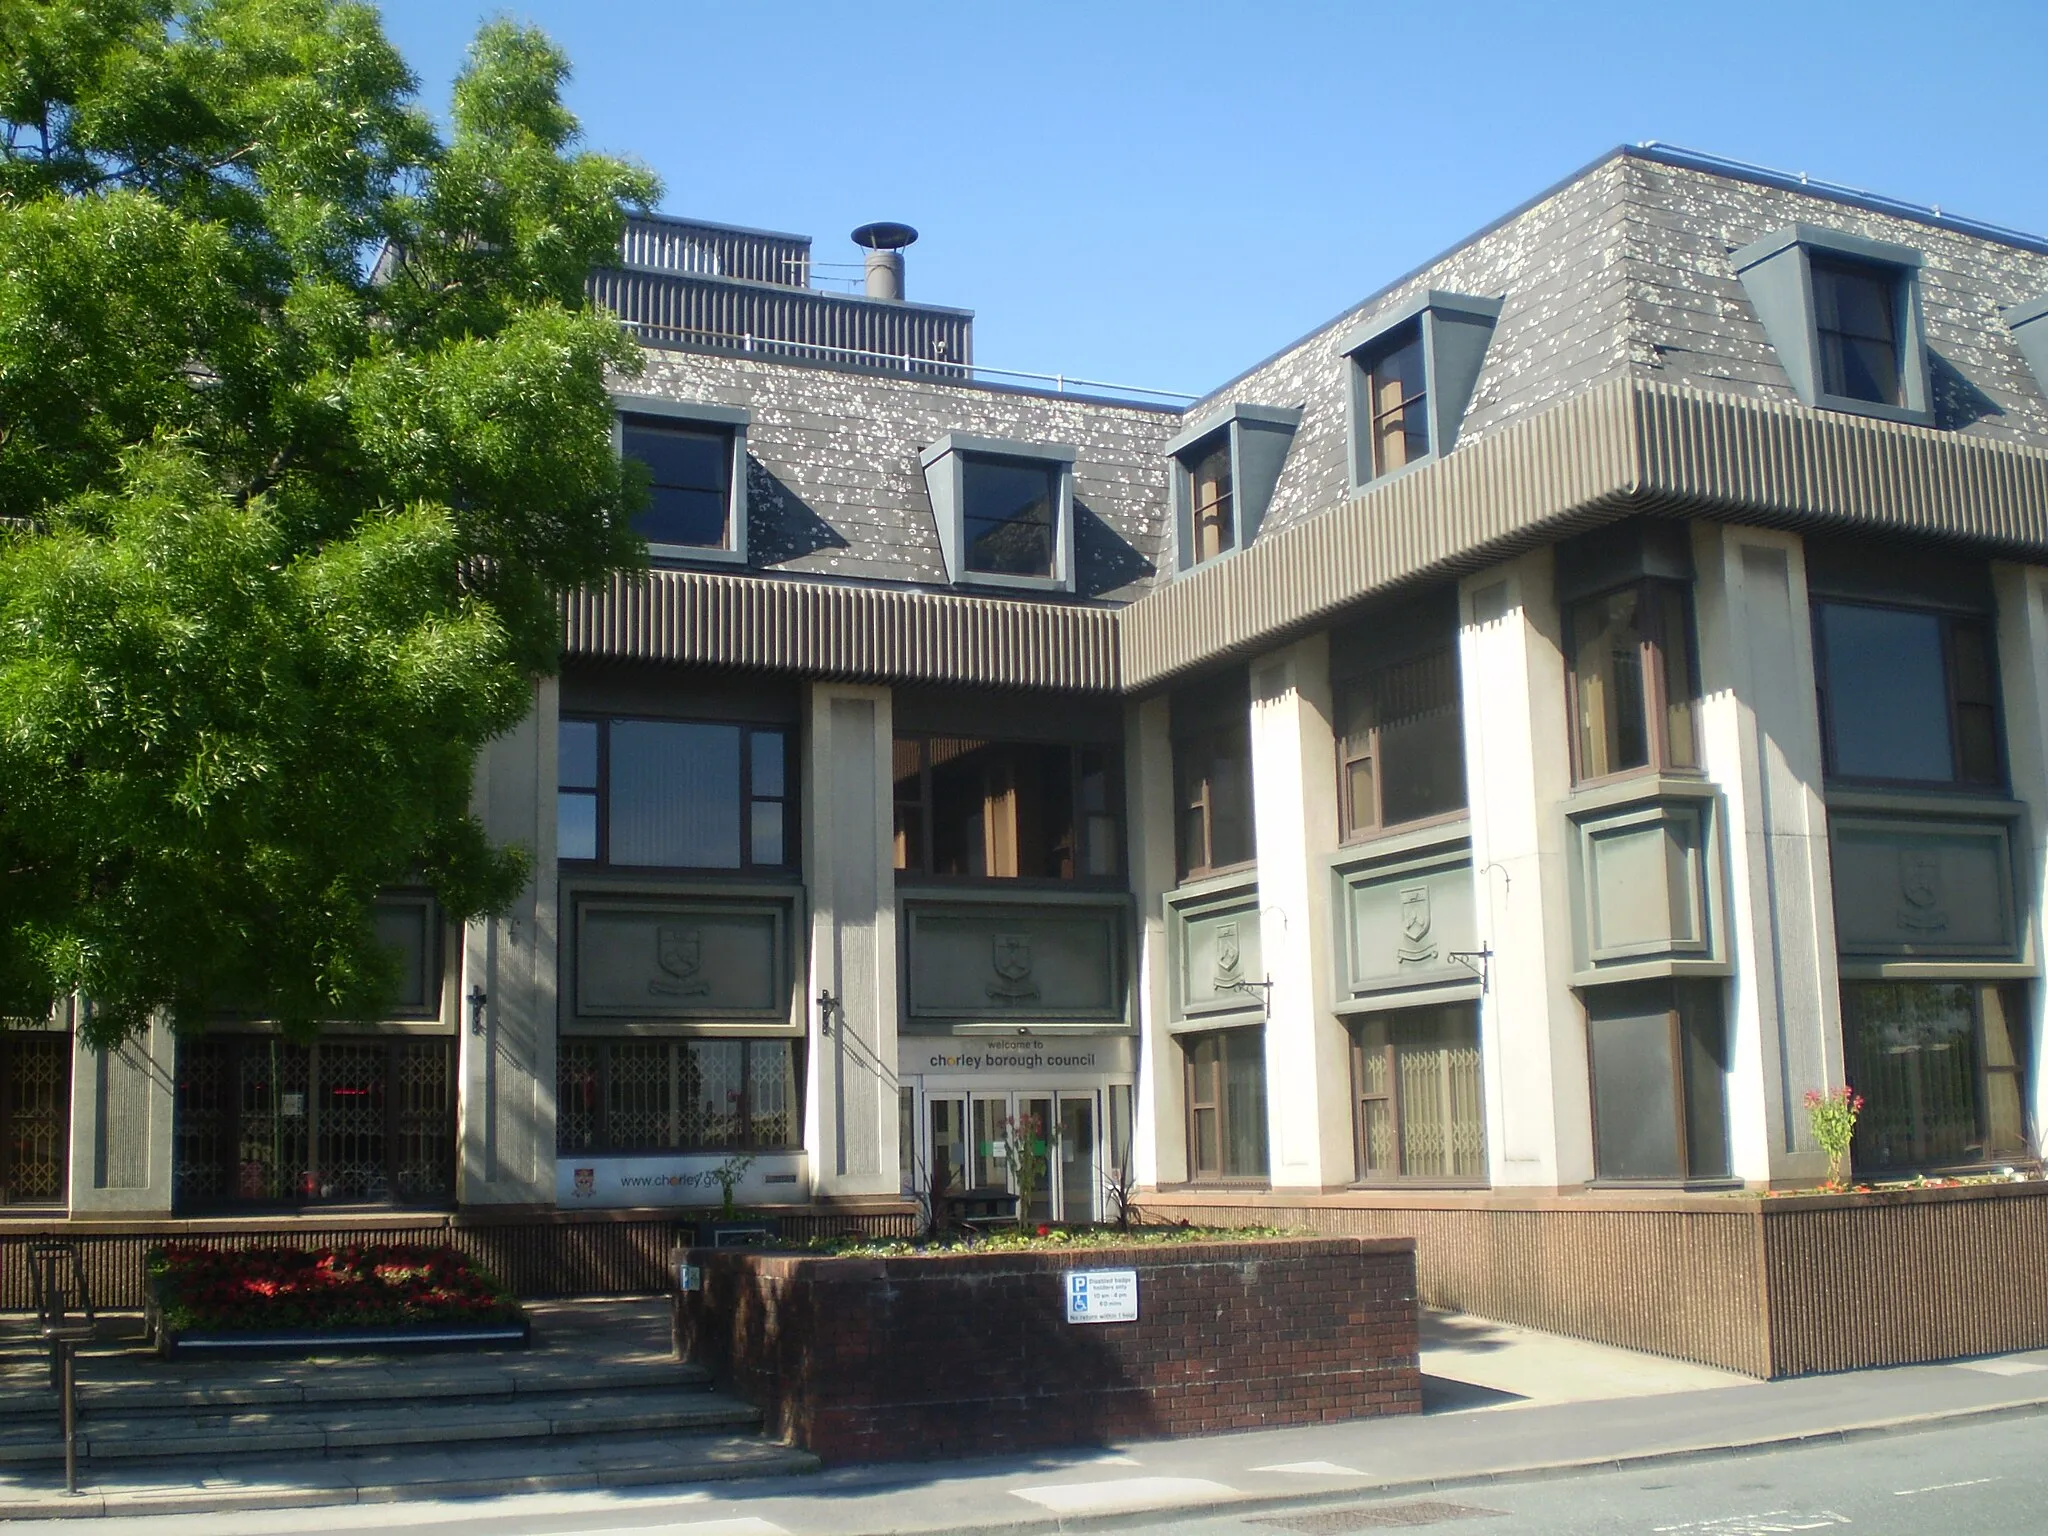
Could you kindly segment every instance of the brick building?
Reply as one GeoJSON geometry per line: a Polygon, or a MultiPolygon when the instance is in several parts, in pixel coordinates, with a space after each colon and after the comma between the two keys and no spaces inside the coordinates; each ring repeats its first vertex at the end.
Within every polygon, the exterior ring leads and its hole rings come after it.
{"type": "Polygon", "coordinates": [[[383,920],[411,975],[397,1016],[294,1048],[255,1028],[94,1056],[53,1027],[0,1038],[0,1216],[163,1217],[384,1206],[547,1211],[704,1205],[729,1154],[753,1153],[739,1196],[756,1207],[888,1209],[926,1188],[1012,1185],[1020,1136],[1045,1147],[1037,1214],[1095,1217],[1115,1171],[1185,1207],[1261,1188],[1366,1204],[1443,1192],[1801,1184],[1824,1174],[1800,1101],[1848,1079],[1867,1097],[1859,1167],[1925,1170],[2030,1163],[2039,1151],[2048,772],[2048,241],[1655,146],[1615,152],[1185,408],[1009,378],[974,365],[970,315],[902,299],[902,230],[875,227],[868,295],[814,288],[806,239],[650,217],[593,289],[646,343],[645,374],[619,384],[621,450],[650,465],[652,575],[570,603],[562,673],[478,766],[476,798],[495,835],[535,850],[537,880],[505,918],[451,929],[423,896],[393,892],[383,920]]]}

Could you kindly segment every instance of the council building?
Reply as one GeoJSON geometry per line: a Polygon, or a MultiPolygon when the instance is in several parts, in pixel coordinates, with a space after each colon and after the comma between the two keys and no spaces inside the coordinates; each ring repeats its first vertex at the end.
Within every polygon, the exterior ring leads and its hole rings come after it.
{"type": "Polygon", "coordinates": [[[1854,1152],[1859,1176],[2036,1168],[2041,1146],[2048,755],[2048,240],[1680,150],[1618,149],[1192,403],[979,366],[970,313],[921,301],[907,226],[867,225],[864,292],[824,286],[805,237],[642,215],[591,290],[644,345],[645,371],[617,381],[618,449],[649,468],[648,572],[567,602],[561,671],[477,765],[474,800],[495,838],[534,850],[534,882],[502,917],[452,926],[424,892],[392,891],[379,920],[408,977],[392,1014],[298,1046],[254,1022],[94,1054],[61,1021],[0,1034],[0,1234],[125,1222],[137,1231],[261,1216],[329,1229],[420,1212],[552,1225],[717,1204],[721,1172],[744,1208],[798,1219],[900,1220],[916,1202],[1021,1193],[1031,1221],[1349,1211],[1374,1231],[1448,1211],[1808,1187],[1828,1175],[1803,1100],[1850,1083],[1866,1102],[1854,1152]]]}

